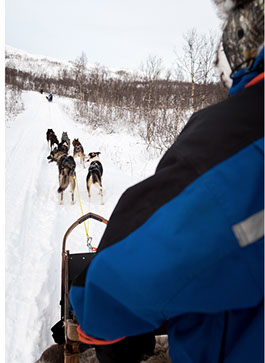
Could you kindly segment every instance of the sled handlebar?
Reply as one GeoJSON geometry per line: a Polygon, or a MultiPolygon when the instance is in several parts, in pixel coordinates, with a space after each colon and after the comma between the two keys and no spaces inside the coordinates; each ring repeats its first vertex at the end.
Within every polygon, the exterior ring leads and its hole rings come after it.
{"type": "Polygon", "coordinates": [[[69,235],[73,230],[75,228],[79,225],[84,222],[88,219],[91,218],[103,223],[106,224],[108,223],[108,220],[96,214],[92,213],[88,213],[82,216],[71,225],[66,232],[63,239],[62,252],[62,259],[61,286],[61,318],[67,319],[69,309],[68,302],[69,294],[68,296],[69,285],[68,272],[69,254],[69,250],[66,251],[66,241],[69,235]]]}
{"type": "Polygon", "coordinates": [[[84,222],[88,219],[91,218],[103,223],[106,224],[108,223],[108,220],[96,214],[92,213],[88,213],[81,217],[69,227],[65,234],[63,239],[62,252],[63,256],[66,252],[66,241],[69,235],[73,230],[75,228],[79,225],[84,222]]]}

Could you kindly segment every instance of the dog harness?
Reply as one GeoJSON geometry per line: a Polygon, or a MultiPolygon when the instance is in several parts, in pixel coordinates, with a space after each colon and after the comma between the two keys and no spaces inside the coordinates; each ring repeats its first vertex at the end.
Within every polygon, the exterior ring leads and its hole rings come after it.
{"type": "Polygon", "coordinates": [[[89,167],[89,176],[91,176],[92,172],[95,171],[99,171],[99,172],[101,175],[101,177],[103,173],[103,169],[101,163],[97,161],[93,161],[93,163],[92,161],[89,167]]]}
{"type": "Polygon", "coordinates": [[[69,157],[65,155],[61,157],[62,161],[62,169],[65,169],[63,168],[67,167],[72,171],[70,172],[74,173],[75,167],[75,165],[69,161],[69,157]]]}

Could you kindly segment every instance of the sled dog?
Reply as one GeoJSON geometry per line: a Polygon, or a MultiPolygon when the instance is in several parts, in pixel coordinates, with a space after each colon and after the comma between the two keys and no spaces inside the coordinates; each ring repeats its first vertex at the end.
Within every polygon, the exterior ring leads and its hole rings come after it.
{"type": "Polygon", "coordinates": [[[66,142],[60,142],[58,145],[58,151],[61,151],[65,153],[66,154],[68,154],[69,150],[68,146],[66,142]]]}
{"type": "Polygon", "coordinates": [[[57,191],[59,193],[61,193],[61,197],[60,204],[63,204],[63,191],[67,189],[67,188],[70,183],[71,188],[72,200],[72,204],[74,204],[74,200],[75,180],[74,178],[75,174],[75,170],[76,164],[72,156],[68,156],[67,153],[58,150],[58,148],[56,148],[50,152],[50,155],[46,158],[51,162],[55,161],[57,163],[59,172],[59,187],[57,191]]]}
{"type": "Polygon", "coordinates": [[[92,152],[88,154],[89,159],[88,158],[87,162],[89,161],[90,163],[87,176],[86,179],[87,188],[89,196],[90,199],[91,195],[91,188],[92,184],[93,184],[99,188],[99,193],[101,197],[101,202],[102,206],[104,204],[103,199],[102,177],[103,173],[103,168],[101,163],[99,159],[99,156],[100,152],[92,152]]]}
{"type": "Polygon", "coordinates": [[[68,136],[67,132],[63,132],[61,138],[61,142],[66,143],[68,147],[69,150],[70,148],[70,140],[68,136]]]}
{"type": "Polygon", "coordinates": [[[53,148],[54,144],[59,144],[59,142],[55,133],[52,129],[48,129],[46,133],[46,138],[48,143],[48,147],[50,148],[51,151],[53,148]]]}
{"type": "Polygon", "coordinates": [[[84,149],[78,138],[76,139],[74,139],[72,143],[73,147],[74,147],[73,154],[74,160],[78,155],[80,158],[80,163],[82,163],[84,168],[85,168],[85,158],[84,149]]]}

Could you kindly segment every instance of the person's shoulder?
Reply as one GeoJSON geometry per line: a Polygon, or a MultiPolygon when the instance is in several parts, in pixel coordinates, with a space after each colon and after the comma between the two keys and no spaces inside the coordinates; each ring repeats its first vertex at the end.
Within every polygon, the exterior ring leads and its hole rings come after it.
{"type": "Polygon", "coordinates": [[[179,137],[180,138],[185,137],[192,132],[204,132],[204,130],[210,130],[212,134],[217,133],[224,129],[237,128],[241,128],[244,126],[254,128],[262,123],[263,123],[264,111],[263,112],[264,104],[264,87],[263,82],[256,85],[246,88],[232,96],[228,96],[225,100],[195,112],[191,117],[179,137]]]}
{"type": "Polygon", "coordinates": [[[232,96],[228,96],[227,98],[220,102],[209,106],[194,113],[191,118],[208,118],[212,119],[213,115],[218,117],[223,115],[227,116],[232,113],[234,117],[240,118],[240,115],[252,114],[264,104],[264,82],[261,82],[253,86],[245,88],[232,96]]]}
{"type": "Polygon", "coordinates": [[[214,159],[214,155],[222,154],[218,161],[222,160],[261,137],[264,135],[264,99],[261,91],[262,85],[256,85],[245,89],[233,96],[230,96],[223,101],[205,108],[194,113],[191,117],[182,131],[176,139],[174,143],[165,155],[168,160],[174,160],[178,157],[187,160],[191,165],[207,164],[208,159],[214,159]]]}

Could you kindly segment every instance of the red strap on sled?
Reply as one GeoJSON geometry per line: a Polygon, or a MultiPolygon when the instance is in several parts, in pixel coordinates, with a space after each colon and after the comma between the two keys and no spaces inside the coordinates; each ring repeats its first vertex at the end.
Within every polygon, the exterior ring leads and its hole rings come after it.
{"type": "Polygon", "coordinates": [[[250,86],[254,85],[261,81],[263,78],[264,80],[264,72],[261,73],[249,82],[245,87],[246,88],[250,86]]]}
{"type": "Polygon", "coordinates": [[[97,345],[108,345],[116,343],[124,339],[126,337],[118,338],[116,339],[111,341],[99,339],[97,338],[87,336],[82,330],[79,325],[77,328],[77,329],[79,336],[79,340],[84,343],[88,344],[97,345]]]}

